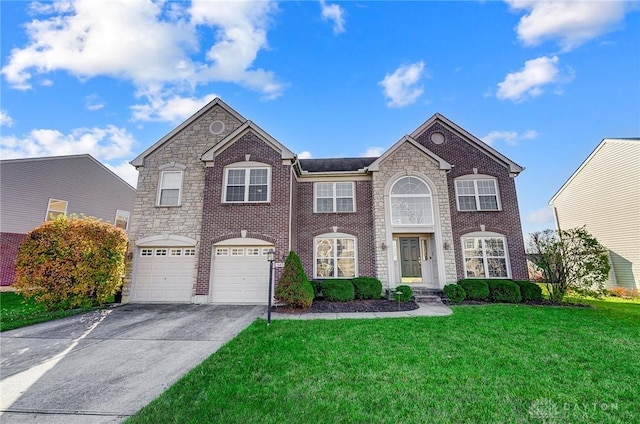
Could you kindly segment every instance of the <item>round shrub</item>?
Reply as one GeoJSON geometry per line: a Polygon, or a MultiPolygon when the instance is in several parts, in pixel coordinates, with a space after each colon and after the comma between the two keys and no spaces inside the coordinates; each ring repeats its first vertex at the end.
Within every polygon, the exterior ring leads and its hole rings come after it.
{"type": "Polygon", "coordinates": [[[406,285],[400,285],[396,287],[394,295],[394,300],[402,302],[408,302],[411,300],[412,296],[412,290],[410,286],[406,285]]]}
{"type": "Polygon", "coordinates": [[[449,300],[453,303],[460,303],[465,300],[466,295],[464,289],[457,284],[448,284],[444,286],[444,290],[445,294],[449,300]]]}
{"type": "Polygon", "coordinates": [[[520,288],[521,293],[523,302],[528,301],[542,301],[543,297],[542,296],[542,290],[540,286],[532,282],[528,281],[514,281],[520,288]]]}
{"type": "Polygon", "coordinates": [[[355,298],[358,299],[379,299],[382,294],[382,283],[378,279],[371,277],[358,277],[351,280],[354,288],[355,298]]]}
{"type": "Polygon", "coordinates": [[[489,292],[489,299],[493,302],[519,303],[522,299],[519,286],[512,281],[504,280],[488,280],[489,292]]]}
{"type": "Polygon", "coordinates": [[[470,300],[483,301],[487,301],[489,298],[489,287],[486,280],[476,279],[461,279],[458,283],[464,290],[466,295],[466,299],[470,300]]]}
{"type": "Polygon", "coordinates": [[[305,309],[310,307],[313,301],[314,295],[314,290],[305,273],[299,257],[291,250],[285,261],[284,268],[274,292],[274,297],[279,301],[283,303],[290,308],[296,308],[305,309]]]}
{"type": "Polygon", "coordinates": [[[355,297],[354,287],[350,280],[336,279],[331,279],[329,280],[324,280],[321,285],[321,289],[327,301],[344,302],[353,301],[355,297]]]}

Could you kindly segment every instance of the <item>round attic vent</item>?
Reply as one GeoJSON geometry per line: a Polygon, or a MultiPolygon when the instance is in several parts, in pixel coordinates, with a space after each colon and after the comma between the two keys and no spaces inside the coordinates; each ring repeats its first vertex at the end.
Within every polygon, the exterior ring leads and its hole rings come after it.
{"type": "Polygon", "coordinates": [[[209,127],[209,130],[212,134],[217,135],[221,134],[224,131],[225,127],[224,123],[222,121],[216,120],[211,123],[209,127]]]}
{"type": "Polygon", "coordinates": [[[438,132],[435,132],[431,134],[430,139],[434,144],[440,144],[444,143],[445,139],[444,135],[442,133],[438,132]]]}

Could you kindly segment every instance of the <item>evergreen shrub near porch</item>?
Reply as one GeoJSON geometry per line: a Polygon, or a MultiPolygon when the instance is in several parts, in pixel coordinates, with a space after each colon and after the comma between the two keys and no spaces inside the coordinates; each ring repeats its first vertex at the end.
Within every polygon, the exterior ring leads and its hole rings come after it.
{"type": "Polygon", "coordinates": [[[371,277],[358,277],[351,280],[354,288],[355,298],[358,299],[380,299],[382,294],[382,283],[378,279],[371,277]]]}
{"type": "Polygon", "coordinates": [[[536,284],[529,281],[522,281],[514,280],[513,282],[517,284],[520,288],[520,292],[522,297],[522,302],[531,301],[537,302],[542,301],[543,297],[542,294],[542,290],[540,286],[536,284]]]}
{"type": "Polygon", "coordinates": [[[465,290],[461,286],[457,284],[448,284],[444,286],[443,290],[446,296],[450,302],[455,303],[460,303],[465,300],[466,296],[465,290]]]}
{"type": "Polygon", "coordinates": [[[331,279],[325,280],[321,283],[321,290],[326,300],[337,302],[346,302],[353,301],[355,298],[354,286],[350,280],[344,279],[331,279]]]}
{"type": "Polygon", "coordinates": [[[522,299],[519,286],[514,282],[507,280],[499,280],[487,280],[489,291],[489,297],[490,301],[494,302],[515,303],[519,303],[522,299]]]}
{"type": "Polygon", "coordinates": [[[489,286],[485,280],[477,279],[461,279],[458,283],[465,291],[467,300],[486,301],[489,299],[489,286]]]}

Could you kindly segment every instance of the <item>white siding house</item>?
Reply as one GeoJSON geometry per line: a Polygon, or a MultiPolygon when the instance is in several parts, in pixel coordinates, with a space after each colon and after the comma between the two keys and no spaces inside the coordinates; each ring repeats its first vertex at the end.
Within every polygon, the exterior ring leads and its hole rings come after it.
{"type": "Polygon", "coordinates": [[[630,139],[604,139],[552,198],[549,203],[554,209],[556,224],[559,229],[568,229],[583,226],[609,250],[612,268],[608,285],[640,289],[640,138],[630,139]]]}

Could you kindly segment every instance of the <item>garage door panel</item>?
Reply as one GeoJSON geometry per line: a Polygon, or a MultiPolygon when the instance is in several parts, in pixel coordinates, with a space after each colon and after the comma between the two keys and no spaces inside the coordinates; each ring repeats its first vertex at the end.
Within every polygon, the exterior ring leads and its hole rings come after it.
{"type": "Polygon", "coordinates": [[[191,302],[195,262],[195,255],[184,256],[185,249],[167,248],[159,247],[141,249],[141,255],[138,262],[136,280],[133,287],[132,300],[138,302],[191,302]],[[159,251],[168,253],[164,255],[155,255],[159,251]]]}
{"type": "Polygon", "coordinates": [[[235,246],[215,246],[213,249],[211,273],[212,301],[216,303],[231,303],[266,304],[268,300],[269,266],[266,255],[261,254],[269,247],[261,246],[235,246]],[[248,251],[259,254],[247,255],[248,251]]]}

